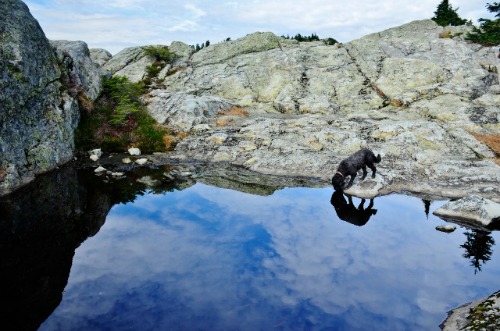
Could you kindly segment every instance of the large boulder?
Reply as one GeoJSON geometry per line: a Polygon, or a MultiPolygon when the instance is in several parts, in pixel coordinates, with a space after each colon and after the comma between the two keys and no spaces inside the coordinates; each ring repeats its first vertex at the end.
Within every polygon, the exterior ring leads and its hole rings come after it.
{"type": "Polygon", "coordinates": [[[113,75],[118,75],[127,77],[131,82],[138,82],[144,79],[147,74],[147,67],[151,66],[155,61],[155,59],[147,55],[143,47],[129,47],[121,51],[115,55],[107,62],[103,66],[104,69],[108,71],[113,75]]]}
{"type": "Polygon", "coordinates": [[[93,62],[100,66],[102,66],[108,62],[112,57],[112,54],[108,51],[104,49],[100,48],[93,48],[89,50],[90,53],[90,57],[93,62]]]}
{"type": "Polygon", "coordinates": [[[103,72],[95,62],[91,59],[91,55],[88,47],[86,43],[81,41],[69,41],[61,40],[59,41],[51,41],[52,46],[56,49],[56,52],[59,63],[63,64],[66,72],[69,86],[68,90],[76,96],[80,93],[84,93],[86,97],[87,97],[93,101],[97,99],[102,89],[102,82],[103,72]]]}
{"type": "Polygon", "coordinates": [[[59,45],[65,50],[56,52],[47,39],[38,23],[30,13],[28,8],[21,0],[0,1],[0,10],[2,17],[0,24],[1,37],[0,42],[1,61],[0,98],[0,195],[5,194],[33,179],[36,174],[48,171],[72,159],[74,151],[74,132],[78,124],[80,116],[78,101],[88,103],[99,94],[100,80],[89,63],[87,46],[81,43],[59,45]]]}

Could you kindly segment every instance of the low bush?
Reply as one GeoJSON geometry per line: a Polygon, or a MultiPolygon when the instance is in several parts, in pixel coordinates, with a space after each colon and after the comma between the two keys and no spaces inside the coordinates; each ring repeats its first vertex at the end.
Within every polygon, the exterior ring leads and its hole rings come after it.
{"type": "Polygon", "coordinates": [[[143,84],[130,82],[127,78],[118,76],[105,79],[102,95],[95,101],[92,113],[84,112],[75,135],[75,142],[78,149],[85,150],[99,147],[108,152],[124,152],[130,147],[139,147],[143,152],[148,153],[167,150],[163,138],[168,132],[165,128],[161,126],[147,113],[146,108],[140,98],[145,91],[143,84]]]}

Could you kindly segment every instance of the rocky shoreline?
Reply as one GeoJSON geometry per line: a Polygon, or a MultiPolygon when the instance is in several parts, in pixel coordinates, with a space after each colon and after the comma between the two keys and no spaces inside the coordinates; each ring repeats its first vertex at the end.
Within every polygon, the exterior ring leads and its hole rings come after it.
{"type": "MultiPolygon", "coordinates": [[[[176,43],[170,47],[179,57],[153,80],[152,90],[144,97],[150,114],[161,124],[175,131],[189,133],[166,157],[181,161],[225,162],[266,174],[315,177],[328,182],[340,161],[362,147],[368,147],[382,155],[379,176],[352,188],[349,193],[369,197],[397,192],[408,192],[460,198],[474,193],[500,203],[500,174],[497,153],[475,137],[480,134],[498,137],[500,130],[500,89],[495,50],[465,42],[462,37],[468,27],[448,27],[450,38],[439,38],[444,29],[430,20],[413,22],[344,44],[326,45],[322,42],[302,43],[282,39],[270,33],[255,33],[234,41],[216,44],[195,53],[186,44],[176,43]]],[[[110,72],[137,81],[145,77],[148,58],[140,53],[137,47],[119,53],[102,66],[110,72]]]]}

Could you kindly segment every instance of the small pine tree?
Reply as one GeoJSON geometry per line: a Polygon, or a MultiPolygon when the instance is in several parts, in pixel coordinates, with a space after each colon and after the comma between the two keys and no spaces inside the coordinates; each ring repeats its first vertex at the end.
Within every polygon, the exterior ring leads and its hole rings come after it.
{"type": "Polygon", "coordinates": [[[208,39],[205,43],[205,47],[208,47],[210,45],[210,41],[208,39]]]}
{"type": "Polygon", "coordinates": [[[448,0],[442,0],[442,2],[438,5],[437,10],[434,12],[435,16],[431,19],[441,26],[447,26],[449,25],[456,26],[465,24],[468,20],[460,18],[457,12],[458,8],[453,9],[448,0]]]}
{"type": "Polygon", "coordinates": [[[486,46],[491,46],[500,45],[500,3],[496,2],[495,3],[486,5],[487,9],[492,13],[496,13],[495,17],[499,17],[499,18],[493,20],[481,18],[479,20],[480,24],[480,28],[474,27],[471,33],[467,34],[466,39],[486,46]]]}

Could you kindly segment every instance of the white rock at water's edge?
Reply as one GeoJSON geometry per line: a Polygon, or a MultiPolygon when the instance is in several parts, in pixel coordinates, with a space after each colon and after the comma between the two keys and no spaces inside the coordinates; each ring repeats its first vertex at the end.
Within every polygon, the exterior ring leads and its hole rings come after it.
{"type": "Polygon", "coordinates": [[[438,216],[447,218],[474,221],[479,223],[484,226],[488,226],[493,222],[500,220],[500,204],[476,195],[473,195],[454,201],[449,202],[437,210],[432,213],[438,216]]]}
{"type": "Polygon", "coordinates": [[[128,150],[129,154],[134,156],[141,155],[141,152],[139,148],[131,148],[129,149],[128,150]]]}
{"type": "Polygon", "coordinates": [[[101,166],[100,166],[94,170],[95,173],[99,173],[106,172],[107,170],[107,169],[101,166]]]}
{"type": "Polygon", "coordinates": [[[132,160],[129,158],[123,158],[122,161],[123,164],[128,164],[132,163],[132,160]]]}
{"type": "Polygon", "coordinates": [[[139,165],[143,165],[147,163],[148,159],[146,158],[142,158],[138,159],[134,162],[139,165]]]}
{"type": "Polygon", "coordinates": [[[89,153],[90,156],[89,157],[92,161],[96,162],[97,161],[101,158],[102,154],[102,150],[100,149],[93,149],[95,150],[90,150],[89,153]]]}
{"type": "MultiPolygon", "coordinates": [[[[356,179],[353,186],[346,190],[345,189],[345,193],[356,196],[362,198],[371,198],[376,197],[386,184],[384,177],[379,174],[377,174],[375,178],[370,178],[368,174],[364,180],[359,179],[359,181],[356,179]]],[[[347,178],[346,182],[349,180],[347,178]]]]}

